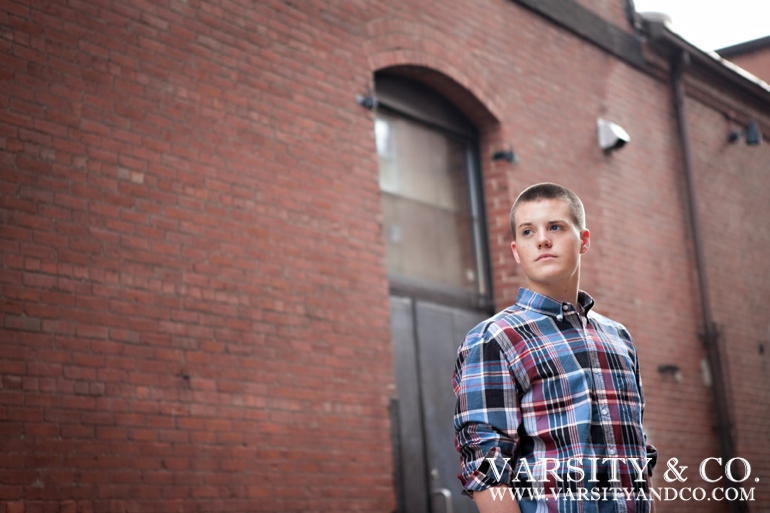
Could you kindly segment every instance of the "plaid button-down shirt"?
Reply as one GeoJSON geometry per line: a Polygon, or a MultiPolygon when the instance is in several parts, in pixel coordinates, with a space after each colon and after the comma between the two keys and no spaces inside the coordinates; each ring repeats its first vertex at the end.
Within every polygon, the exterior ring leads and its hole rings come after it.
{"type": "Polygon", "coordinates": [[[461,455],[461,479],[466,493],[506,484],[523,491],[529,489],[544,491],[546,498],[525,494],[517,501],[523,512],[606,511],[646,512],[651,505],[638,490],[647,491],[646,478],[657,456],[653,447],[647,447],[642,425],[644,403],[637,355],[631,336],[622,325],[591,311],[594,300],[581,290],[578,297],[581,313],[573,306],[522,288],[514,305],[483,322],[470,331],[458,352],[453,384],[457,399],[455,416],[456,446],[461,455]],[[621,492],[619,497],[607,488],[633,492],[630,497],[621,492]],[[629,458],[634,458],[639,468],[631,464],[629,458]],[[556,495],[547,496],[551,489],[557,490],[556,495]]]}

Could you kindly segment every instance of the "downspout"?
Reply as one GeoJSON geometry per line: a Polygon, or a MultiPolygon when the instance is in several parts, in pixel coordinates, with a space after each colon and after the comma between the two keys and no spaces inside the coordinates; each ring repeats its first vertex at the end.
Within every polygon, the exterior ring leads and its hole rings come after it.
{"type": "MultiPolygon", "coordinates": [[[[684,49],[673,54],[671,61],[671,76],[674,95],[674,103],[678,122],[679,136],[683,158],[690,219],[693,237],[703,325],[701,337],[707,351],[707,359],[712,376],[713,399],[717,432],[720,446],[723,466],[736,455],[729,405],[726,376],[720,346],[720,334],[717,326],[713,319],[710,301],[703,242],[698,209],[685,105],[685,96],[682,76],[685,68],[689,63],[689,53],[684,49]]],[[[733,513],[748,513],[748,508],[744,501],[728,501],[729,511],[733,513]]]]}

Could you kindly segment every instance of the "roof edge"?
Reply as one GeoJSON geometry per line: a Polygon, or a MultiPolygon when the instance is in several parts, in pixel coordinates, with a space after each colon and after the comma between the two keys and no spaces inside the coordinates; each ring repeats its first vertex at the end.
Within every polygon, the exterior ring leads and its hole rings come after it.
{"type": "Polygon", "coordinates": [[[684,51],[688,53],[693,64],[701,66],[707,71],[715,74],[726,80],[765,103],[770,104],[770,84],[719,55],[717,52],[704,50],[692,44],[671,29],[670,24],[664,19],[657,17],[646,17],[640,13],[644,32],[650,42],[661,46],[666,49],[684,51]]]}
{"type": "Polygon", "coordinates": [[[770,35],[764,37],[729,46],[716,50],[716,53],[725,58],[728,58],[742,55],[764,49],[770,49],[770,35]]]}

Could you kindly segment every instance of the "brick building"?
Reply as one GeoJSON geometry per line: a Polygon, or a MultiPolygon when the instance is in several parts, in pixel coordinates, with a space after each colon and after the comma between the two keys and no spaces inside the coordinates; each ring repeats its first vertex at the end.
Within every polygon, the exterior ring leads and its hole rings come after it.
{"type": "Polygon", "coordinates": [[[538,181],[562,182],[583,197],[594,244],[583,262],[583,287],[597,299],[597,310],[627,325],[639,348],[647,403],[645,426],[664,463],[671,457],[688,467],[689,482],[666,483],[656,472],[658,486],[718,488],[699,478],[696,469],[706,457],[742,457],[752,465],[744,485],[753,502],[663,500],[659,512],[770,510],[770,266],[769,145],[746,143],[770,129],[770,88],[670,33],[664,21],[635,14],[629,0],[455,0],[443,2],[173,0],[113,2],[106,0],[4,1],[0,13],[0,180],[2,211],[0,302],[0,513],[75,512],[439,512],[450,499],[456,511],[473,511],[470,500],[458,496],[457,457],[451,445],[451,369],[462,335],[477,319],[512,302],[523,279],[508,249],[507,211],[521,188],[538,181]],[[603,152],[596,143],[599,117],[623,127],[632,140],[618,151],[603,152]]]}
{"type": "Polygon", "coordinates": [[[742,68],[750,72],[766,82],[770,81],[770,36],[738,44],[718,50],[717,53],[722,57],[736,64],[742,68]]]}

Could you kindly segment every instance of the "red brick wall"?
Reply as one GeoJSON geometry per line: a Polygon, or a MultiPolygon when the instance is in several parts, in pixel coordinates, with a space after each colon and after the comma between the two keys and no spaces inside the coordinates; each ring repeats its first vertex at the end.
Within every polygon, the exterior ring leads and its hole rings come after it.
{"type": "MultiPolygon", "coordinates": [[[[454,99],[479,126],[495,300],[501,307],[511,302],[523,278],[509,254],[507,216],[511,202],[522,187],[543,179],[561,182],[577,191],[586,203],[594,244],[584,261],[583,286],[597,298],[598,310],[628,325],[639,346],[647,395],[646,428],[664,460],[674,456],[693,470],[704,457],[717,456],[709,389],[702,380],[699,306],[681,163],[668,83],[635,70],[512,2],[359,2],[234,2],[61,0],[37,6],[8,1],[0,14],[0,113],[2,220],[0,412],[0,513],[50,511],[392,511],[395,505],[387,402],[393,394],[387,282],[384,261],[372,113],[354,104],[355,95],[368,92],[374,70],[405,64],[427,69],[423,78],[454,99]],[[633,141],[609,157],[597,148],[595,122],[600,115],[626,127],[633,141]],[[521,163],[491,163],[490,153],[513,144],[521,163]],[[681,382],[657,373],[658,365],[679,364],[681,382]]],[[[767,477],[753,447],[766,441],[768,330],[761,306],[768,301],[767,230],[761,229],[768,188],[765,148],[725,147],[719,110],[697,104],[692,109],[699,189],[706,205],[725,205],[718,212],[704,206],[713,294],[728,341],[740,450],[767,477]],[[744,263],[730,250],[748,239],[744,263]],[[739,305],[746,294],[754,301],[749,315],[739,305]],[[747,212],[757,212],[757,230],[745,222],[747,212]],[[738,232],[723,240],[721,222],[738,232]],[[727,166],[718,183],[708,179],[727,166]]],[[[725,511],[725,503],[662,503],[659,511],[725,511]]],[[[758,486],[756,509],[770,504],[766,478],[758,486]]],[[[620,2],[604,2],[600,10],[615,20],[620,2]]]]}
{"type": "Polygon", "coordinates": [[[389,511],[394,507],[388,402],[392,379],[386,278],[378,210],[379,198],[372,120],[353,100],[371,77],[356,34],[350,35],[350,20],[364,17],[351,7],[329,8],[322,2],[302,10],[283,3],[135,2],[62,1],[36,5],[5,1],[2,15],[2,134],[2,389],[0,393],[0,511],[339,511],[389,511]]]}
{"type": "Polygon", "coordinates": [[[766,82],[770,82],[770,48],[766,48],[742,55],[731,57],[728,59],[761,79],[766,82]]]}
{"type": "MultiPolygon", "coordinates": [[[[770,472],[770,432],[767,427],[770,408],[770,318],[765,307],[770,297],[770,264],[766,257],[770,249],[770,231],[755,224],[756,219],[770,219],[770,206],[767,200],[770,195],[770,148],[767,143],[757,146],[748,146],[741,140],[732,144],[726,142],[725,135],[736,126],[704,102],[693,99],[686,104],[690,114],[696,183],[700,194],[700,213],[704,223],[705,255],[708,271],[710,295],[715,321],[719,326],[725,365],[730,378],[731,407],[738,455],[748,459],[752,466],[752,476],[744,485],[757,487],[757,511],[762,511],[760,505],[770,504],[770,486],[763,484],[770,472]]],[[[765,130],[765,140],[770,120],[768,113],[753,112],[753,116],[765,130]]],[[[747,104],[736,104],[739,111],[749,111],[747,104]]]]}

